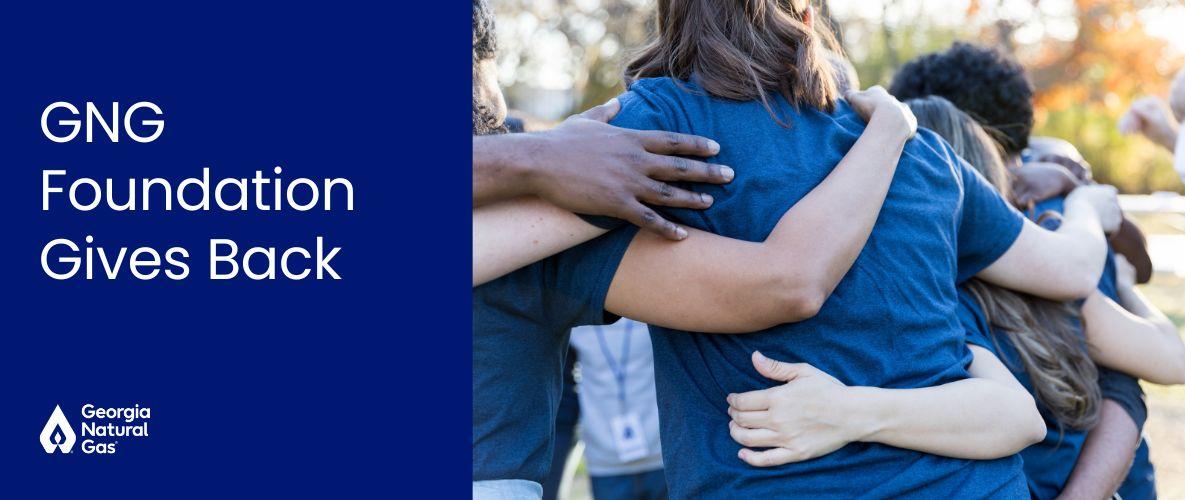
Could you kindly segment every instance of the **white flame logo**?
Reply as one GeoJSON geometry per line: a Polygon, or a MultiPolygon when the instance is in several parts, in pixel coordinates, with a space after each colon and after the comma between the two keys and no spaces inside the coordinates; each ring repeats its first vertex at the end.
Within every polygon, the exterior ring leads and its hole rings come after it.
{"type": "Polygon", "coordinates": [[[46,453],[52,454],[55,448],[59,449],[63,454],[70,452],[76,440],[76,436],[59,405],[55,405],[55,407],[40,435],[40,441],[46,453]]]}

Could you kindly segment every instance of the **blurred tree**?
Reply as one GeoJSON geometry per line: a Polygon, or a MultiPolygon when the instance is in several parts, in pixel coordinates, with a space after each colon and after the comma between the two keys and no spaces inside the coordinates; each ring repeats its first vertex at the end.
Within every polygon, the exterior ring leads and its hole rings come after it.
{"type": "Polygon", "coordinates": [[[501,38],[502,81],[507,87],[552,85],[571,88],[572,96],[569,108],[565,113],[577,112],[604,102],[622,91],[621,78],[622,61],[628,49],[637,47],[645,42],[654,7],[652,0],[504,0],[494,4],[501,38]]]}

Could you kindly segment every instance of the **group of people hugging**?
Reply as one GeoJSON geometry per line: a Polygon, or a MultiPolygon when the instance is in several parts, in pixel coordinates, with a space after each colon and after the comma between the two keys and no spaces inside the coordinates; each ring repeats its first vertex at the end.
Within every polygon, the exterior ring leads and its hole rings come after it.
{"type": "MultiPolygon", "coordinates": [[[[1151,278],[1151,264],[1141,231],[1119,210],[1115,188],[1093,183],[1089,165],[1070,142],[1034,136],[1033,88],[1019,63],[998,49],[960,42],[899,68],[888,88],[860,89],[857,76],[806,0],[658,0],[653,35],[624,65],[625,93],[549,130],[507,135],[503,99],[494,74],[495,39],[488,4],[473,0],[473,493],[475,498],[538,498],[552,459],[552,434],[570,328],[627,317],[650,325],[663,457],[670,496],[678,498],[1155,498],[1154,473],[1141,432],[1147,414],[1139,382],[1185,384],[1185,348],[1174,325],[1135,288],[1151,278]]],[[[1160,115],[1133,107],[1124,127],[1151,134],[1160,115]]]]}

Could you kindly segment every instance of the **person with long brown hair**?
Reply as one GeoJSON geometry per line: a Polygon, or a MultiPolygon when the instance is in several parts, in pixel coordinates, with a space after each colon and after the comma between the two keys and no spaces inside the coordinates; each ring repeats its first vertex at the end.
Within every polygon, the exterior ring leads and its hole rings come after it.
{"type": "MultiPolygon", "coordinates": [[[[1111,226],[1119,221],[1113,191],[1099,186],[1077,190],[1069,197],[1064,225],[1054,233],[1028,223],[934,133],[921,130],[906,146],[877,223],[854,264],[813,318],[747,335],[723,336],[652,327],[664,460],[673,497],[803,496],[807,497],[986,496],[1028,497],[1020,462],[1013,454],[1044,435],[1044,427],[1030,397],[1001,364],[972,378],[963,330],[954,317],[959,303],[955,285],[976,276],[999,285],[1057,299],[1080,298],[1091,291],[1103,266],[1102,218],[1111,226]],[[821,422],[787,441],[764,427],[771,420],[815,411],[848,422],[821,422]],[[842,413],[805,397],[792,409],[775,400],[779,394],[838,385],[848,397],[842,413]],[[983,391],[992,391],[999,399],[983,399],[983,391]],[[771,388],[770,378],[788,383],[771,388]]],[[[762,240],[783,214],[829,173],[865,125],[837,95],[807,1],[659,0],[655,38],[626,66],[628,89],[613,125],[707,135],[722,145],[716,161],[733,166],[737,174],[729,185],[703,187],[716,201],[705,211],[667,210],[668,215],[683,224],[737,239],[762,240]]]]}
{"type": "MultiPolygon", "coordinates": [[[[1185,347],[1172,324],[1134,290],[1135,270],[1122,256],[1115,257],[1117,266],[1107,265],[1097,291],[1081,306],[1038,298],[973,279],[959,286],[959,315],[973,354],[969,371],[974,374],[983,370],[979,364],[1000,362],[986,353],[996,354],[1036,400],[1047,429],[1041,441],[1020,451],[1029,488],[1033,498],[1053,498],[1074,488],[1091,496],[1104,496],[1115,491],[1127,468],[1121,463],[1116,471],[1093,470],[1094,475],[1116,476],[1107,486],[1095,479],[1077,482],[1079,458],[1096,423],[1128,417],[1122,412],[1101,412],[1103,398],[1125,398],[1125,390],[1113,380],[1127,377],[1091,361],[1159,383],[1180,383],[1185,380],[1185,347]],[[1121,302],[1134,312],[1126,315],[1117,302],[1121,302]]],[[[998,147],[981,125],[940,96],[907,101],[922,126],[939,134],[1005,197],[1010,190],[1010,177],[1000,158],[998,147]]],[[[844,411],[845,399],[834,384],[828,389],[817,389],[808,396],[815,404],[803,405],[804,394],[772,396],[787,404],[801,407],[828,406],[832,414],[844,411]]],[[[802,415],[793,419],[785,418],[759,429],[786,438],[802,427],[802,415]]],[[[1059,214],[1052,212],[1032,214],[1055,222],[1059,214]]],[[[915,417],[921,421],[934,421],[939,416],[922,414],[915,417]]],[[[1131,457],[1131,450],[1114,449],[1114,455],[1131,457]]],[[[968,449],[978,446],[970,439],[961,442],[968,449]]]]}
{"type": "MultiPolygon", "coordinates": [[[[1006,290],[974,279],[960,288],[964,323],[968,328],[968,341],[988,348],[999,354],[1019,380],[1034,394],[1049,428],[1045,440],[1022,451],[1031,492],[1035,498],[1052,498],[1074,484],[1071,478],[1089,430],[1107,416],[1100,416],[1101,398],[1126,398],[1121,383],[1108,382],[1100,389],[1098,381],[1120,378],[1112,369],[1159,384],[1185,383],[1185,348],[1174,326],[1135,290],[1132,266],[1120,255],[1115,256],[1117,266],[1108,263],[1098,287],[1079,308],[1006,290]],[[1090,357],[1101,365],[1097,371],[1090,357]]],[[[920,124],[949,140],[956,152],[984,175],[1007,198],[1011,182],[995,143],[975,120],[941,97],[932,96],[908,101],[920,124]]],[[[1057,228],[1057,211],[1035,211],[1032,215],[1049,227],[1057,228]]],[[[1109,412],[1110,418],[1125,418],[1122,414],[1109,412]]],[[[1037,206],[1056,208],[1056,203],[1044,203],[1037,206]]],[[[1114,491],[1117,483],[1105,488],[1114,491]]]]}
{"type": "MultiPolygon", "coordinates": [[[[1026,295],[973,279],[961,286],[959,316],[967,332],[968,342],[989,349],[1000,357],[1018,379],[1034,396],[1048,429],[1044,440],[1021,451],[1030,491],[1035,498],[1052,498],[1062,490],[1078,457],[1087,433],[1099,420],[1102,395],[1098,381],[1099,371],[1090,359],[1076,310],[1066,304],[1026,295]]],[[[947,139],[958,154],[977,170],[1006,198],[1009,194],[1010,180],[995,142],[977,122],[941,97],[931,96],[906,102],[925,126],[947,139]]]]}

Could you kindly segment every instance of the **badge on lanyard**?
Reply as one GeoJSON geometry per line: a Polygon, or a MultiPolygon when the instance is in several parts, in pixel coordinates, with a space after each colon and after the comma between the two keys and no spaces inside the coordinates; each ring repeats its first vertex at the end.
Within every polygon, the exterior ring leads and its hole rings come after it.
{"type": "Polygon", "coordinates": [[[616,359],[609,350],[608,344],[600,327],[594,327],[598,340],[599,345],[609,367],[613,374],[618,387],[619,414],[611,420],[611,428],[618,457],[622,462],[628,462],[647,457],[649,453],[648,442],[640,419],[637,413],[629,409],[627,398],[626,376],[629,359],[629,349],[633,323],[629,321],[626,325],[623,335],[622,355],[620,360],[616,359]]]}
{"type": "Polygon", "coordinates": [[[616,449],[619,459],[623,462],[628,462],[643,458],[649,454],[648,444],[639,416],[634,412],[628,412],[612,419],[611,424],[616,449]]]}

